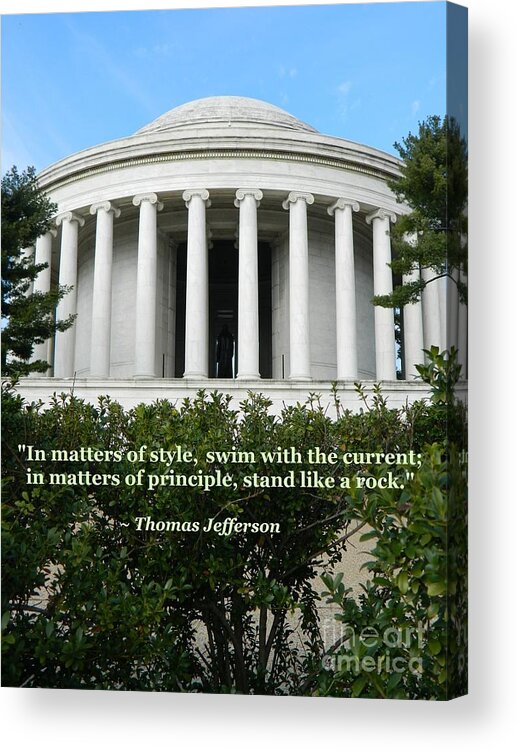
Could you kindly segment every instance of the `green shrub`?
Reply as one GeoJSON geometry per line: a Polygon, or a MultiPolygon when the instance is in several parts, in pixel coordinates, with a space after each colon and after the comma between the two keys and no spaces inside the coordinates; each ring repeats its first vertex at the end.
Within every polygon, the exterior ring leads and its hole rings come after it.
{"type": "MultiPolygon", "coordinates": [[[[307,403],[285,408],[279,417],[272,416],[268,399],[254,393],[235,411],[228,396],[204,391],[176,406],[165,400],[126,411],[105,396],[94,407],[72,396],[55,397],[49,407],[25,404],[10,386],[3,388],[2,667],[3,685],[20,686],[292,694],[439,697],[449,688],[443,660],[462,646],[464,553],[463,548],[464,479],[455,447],[446,442],[425,447],[425,431],[442,430],[442,405],[424,402],[397,410],[389,409],[379,388],[369,400],[358,386],[364,408],[360,415],[338,409],[338,419],[331,420],[314,394],[307,403]],[[424,671],[421,677],[348,680],[347,675],[321,667],[325,654],[315,581],[323,566],[328,597],[339,606],[342,623],[398,627],[423,621],[426,629],[424,671]],[[368,490],[354,488],[285,486],[290,473],[320,469],[320,475],[338,479],[345,472],[341,464],[316,467],[307,460],[308,450],[317,447],[325,453],[359,450],[403,453],[414,449],[424,455],[422,466],[404,489],[368,490]],[[355,528],[368,524],[376,544],[368,566],[372,577],[359,601],[351,598],[335,569],[355,528]],[[107,480],[97,484],[28,484],[27,469],[34,475],[93,473],[121,478],[118,485],[107,480]],[[196,478],[232,471],[230,487],[168,486],[170,470],[196,478]],[[269,525],[248,534],[221,535],[201,530],[207,519],[269,525]],[[178,445],[191,451],[198,462],[158,466],[150,457],[151,450],[175,450],[178,445]],[[136,525],[135,518],[202,524],[198,531],[160,532],[136,525]],[[75,450],[82,446],[103,451],[103,460],[50,460],[53,450],[75,450]],[[244,454],[273,450],[299,454],[299,461],[261,464],[244,454]],[[146,481],[127,486],[125,476],[164,474],[164,484],[150,488],[146,481]],[[275,476],[282,486],[250,486],[246,479],[256,472],[267,479],[275,476]],[[223,456],[208,457],[208,451],[239,451],[243,460],[228,465],[223,456]],[[31,445],[45,452],[45,461],[29,460],[20,446],[31,445]],[[144,460],[134,462],[128,452],[147,445],[144,460]],[[450,560],[451,540],[459,551],[454,570],[450,560]],[[457,636],[447,641],[449,623],[457,623],[457,636]]],[[[381,476],[386,467],[348,466],[351,479],[358,475],[381,476]]],[[[341,643],[330,654],[344,654],[341,643]]]]}

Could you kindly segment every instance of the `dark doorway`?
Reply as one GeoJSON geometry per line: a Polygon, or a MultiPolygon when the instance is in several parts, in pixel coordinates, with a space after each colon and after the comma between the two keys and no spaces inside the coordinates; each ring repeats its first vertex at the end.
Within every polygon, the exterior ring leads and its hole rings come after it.
{"type": "MultiPolygon", "coordinates": [[[[213,242],[213,246],[209,251],[209,377],[216,378],[216,354],[217,338],[225,324],[235,340],[235,350],[233,366],[233,378],[238,374],[238,251],[234,246],[233,241],[222,240],[213,242]]],[[[272,378],[272,324],[271,301],[271,251],[268,243],[259,243],[259,362],[260,374],[262,378],[272,378]]],[[[182,377],[184,372],[185,354],[185,311],[186,289],[186,243],[178,247],[177,266],[177,296],[175,377],[182,377]]]]}

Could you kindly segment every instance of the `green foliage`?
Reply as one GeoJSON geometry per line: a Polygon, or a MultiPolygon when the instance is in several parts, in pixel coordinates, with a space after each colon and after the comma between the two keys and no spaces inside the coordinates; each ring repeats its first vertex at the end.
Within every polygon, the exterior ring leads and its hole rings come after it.
{"type": "Polygon", "coordinates": [[[457,350],[453,347],[448,351],[440,352],[438,347],[432,346],[430,350],[425,350],[427,361],[425,364],[416,366],[419,374],[423,381],[430,385],[432,392],[431,398],[432,402],[438,404],[451,403],[454,399],[454,392],[461,370],[461,366],[457,362],[457,350]]]}
{"type": "Polygon", "coordinates": [[[357,601],[338,578],[323,576],[329,602],[338,606],[337,619],[344,624],[344,643],[339,643],[331,652],[337,658],[332,673],[325,672],[319,675],[319,694],[393,698],[444,699],[463,693],[467,672],[459,657],[466,652],[466,641],[463,629],[465,613],[466,545],[462,524],[466,511],[466,484],[454,449],[444,461],[440,446],[435,444],[424,449],[421,468],[400,493],[385,491],[364,492],[360,490],[351,492],[351,514],[360,523],[366,522],[368,530],[360,539],[375,542],[365,566],[371,576],[357,601]],[[448,554],[448,545],[454,543],[454,555],[448,554]],[[453,625],[461,623],[456,632],[453,625]],[[461,592],[461,607],[457,602],[461,592]]]}
{"type": "Polygon", "coordinates": [[[1,365],[3,375],[15,377],[26,375],[32,371],[45,372],[49,365],[42,360],[31,362],[34,346],[47,340],[57,330],[64,331],[73,323],[73,316],[66,320],[55,323],[54,316],[56,305],[68,290],[64,287],[53,289],[47,293],[37,293],[27,296],[30,286],[40,271],[46,268],[47,264],[35,264],[33,258],[29,259],[21,252],[34,244],[38,236],[46,233],[50,229],[52,218],[57,208],[39,188],[34,168],[29,166],[21,175],[14,166],[3,176],[1,185],[2,234],[2,319],[3,323],[1,365]]]}
{"type": "MultiPolygon", "coordinates": [[[[414,447],[420,451],[421,466],[407,475],[404,487],[397,490],[351,488],[349,495],[349,518],[357,523],[356,529],[367,529],[360,540],[373,545],[364,566],[370,575],[358,598],[345,586],[342,573],[334,577],[327,573],[321,576],[326,589],[327,603],[337,606],[336,618],[342,625],[342,635],[328,650],[325,670],[317,670],[317,694],[354,697],[445,700],[465,693],[467,688],[467,531],[466,414],[464,405],[455,400],[454,388],[459,374],[455,351],[439,353],[434,347],[428,353],[429,363],[420,369],[421,377],[432,387],[431,406],[424,406],[419,401],[407,411],[414,447]]],[[[389,411],[378,390],[373,397],[373,409],[382,413],[389,411]]],[[[378,479],[388,472],[386,466],[372,468],[378,479]]],[[[358,389],[366,403],[364,390],[358,389]]]]}
{"type": "MultiPolygon", "coordinates": [[[[409,274],[413,269],[430,268],[435,274],[435,278],[446,276],[457,285],[461,301],[466,302],[467,289],[458,272],[467,273],[467,221],[466,210],[468,190],[467,155],[467,146],[456,121],[449,117],[429,116],[419,127],[418,135],[410,134],[400,143],[394,144],[402,160],[401,177],[388,182],[398,201],[408,204],[412,212],[401,216],[391,230],[393,254],[392,268],[396,274],[409,274]],[[410,237],[417,237],[416,243],[410,237]]],[[[419,300],[427,282],[420,280],[395,287],[392,294],[376,296],[373,303],[381,306],[399,308],[419,300]]]]}
{"type": "MultiPolygon", "coordinates": [[[[14,448],[19,443],[35,445],[50,454],[52,448],[70,449],[82,445],[113,451],[146,444],[149,449],[187,444],[200,458],[209,450],[254,450],[289,447],[328,446],[330,422],[320,407],[286,408],[281,421],[268,414],[269,402],[259,396],[250,396],[238,416],[225,396],[201,393],[178,408],[165,401],[126,412],[105,398],[94,408],[73,397],[56,398],[48,410],[23,405],[9,389],[4,392],[4,434],[10,437],[4,447],[3,612],[7,612],[4,642],[4,684],[68,687],[93,687],[254,692],[295,692],[301,680],[304,658],[321,654],[315,591],[310,584],[322,554],[338,536],[346,521],[342,519],[343,499],[328,491],[317,494],[285,488],[243,489],[242,476],[251,472],[249,464],[234,467],[235,487],[215,487],[208,493],[196,488],[93,486],[27,486],[25,473],[94,471],[87,463],[26,463],[14,448]],[[231,517],[247,522],[281,521],[282,534],[258,533],[228,537],[205,533],[160,534],[135,528],[136,516],[187,521],[231,517]],[[194,635],[200,631],[207,635],[202,644],[194,635]],[[292,673],[286,677],[286,664],[291,664],[292,673]]],[[[95,465],[95,472],[105,475],[135,473],[135,466],[126,460],[95,465]]],[[[224,465],[204,465],[202,458],[191,473],[225,471],[224,465]]],[[[269,467],[270,474],[284,475],[290,470],[287,464],[269,467]]],[[[329,566],[338,559],[338,549],[329,549],[329,566]]]]}
{"type": "MultiPolygon", "coordinates": [[[[462,566],[446,578],[451,489],[454,483],[458,507],[464,512],[461,473],[451,475],[452,462],[437,445],[425,447],[424,428],[442,419],[442,404],[422,402],[400,409],[390,409],[378,386],[371,397],[357,384],[364,408],[358,415],[342,409],[336,393],[337,419],[331,419],[313,394],[307,403],[285,408],[279,417],[271,414],[269,400],[252,393],[236,412],[229,397],[204,391],[176,406],[165,400],[126,411],[104,396],[95,407],[71,396],[55,397],[49,408],[25,404],[10,387],[4,388],[2,555],[3,684],[52,687],[290,694],[372,695],[387,692],[408,697],[431,697],[431,681],[441,679],[440,653],[425,659],[425,681],[416,677],[387,686],[378,680],[349,684],[339,672],[331,673],[321,668],[325,647],[318,605],[317,576],[324,570],[328,596],[354,626],[414,623],[424,614],[429,642],[443,637],[452,606],[442,600],[455,584],[459,591],[462,566]],[[27,469],[36,474],[92,472],[103,477],[135,475],[140,468],[155,474],[158,466],[149,460],[133,462],[127,452],[145,445],[148,451],[184,445],[198,457],[198,464],[173,465],[174,471],[194,476],[229,470],[222,458],[207,462],[206,451],[300,451],[301,463],[261,464],[260,476],[288,478],[290,471],[311,470],[306,451],[317,446],[323,451],[422,451],[424,462],[405,489],[244,487],[244,479],[259,468],[252,460],[230,465],[235,485],[210,488],[114,484],[110,480],[88,485],[27,484],[27,469]],[[335,566],[360,531],[374,533],[377,545],[369,566],[372,577],[359,602],[346,593],[342,578],[335,579],[335,566]],[[233,518],[243,522],[280,523],[280,534],[264,531],[226,536],[202,531],[165,533],[136,528],[135,517],[186,522],[233,518]],[[33,445],[51,456],[52,449],[76,449],[81,446],[123,454],[98,463],[83,461],[28,461],[17,445],[33,445]]],[[[345,472],[351,476],[380,476],[387,468],[352,465],[345,472]]],[[[325,466],[325,476],[343,475],[343,466],[325,466]]],[[[462,602],[455,617],[461,624],[462,602]]]]}

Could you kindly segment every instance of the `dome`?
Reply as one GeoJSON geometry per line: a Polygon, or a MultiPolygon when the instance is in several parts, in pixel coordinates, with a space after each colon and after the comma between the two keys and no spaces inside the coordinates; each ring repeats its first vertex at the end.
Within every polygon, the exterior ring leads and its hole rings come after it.
{"type": "Polygon", "coordinates": [[[312,133],[317,133],[315,129],[276,106],[257,99],[233,96],[220,96],[204,98],[185,103],[170,110],[139,130],[137,134],[160,132],[185,127],[209,123],[220,123],[259,124],[272,127],[312,133]]]}

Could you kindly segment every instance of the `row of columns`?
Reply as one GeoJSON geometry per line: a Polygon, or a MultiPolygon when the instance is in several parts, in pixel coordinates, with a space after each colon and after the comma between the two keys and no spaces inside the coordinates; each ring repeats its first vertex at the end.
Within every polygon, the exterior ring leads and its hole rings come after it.
{"type": "MultiPolygon", "coordinates": [[[[185,190],[182,197],[188,209],[185,355],[185,378],[199,379],[208,378],[208,284],[208,246],[206,210],[210,205],[208,189],[185,190]]],[[[238,306],[239,380],[259,379],[258,246],[257,212],[263,195],[259,189],[238,189],[234,203],[239,209],[239,255],[238,306]]],[[[289,213],[289,312],[290,380],[311,380],[309,317],[309,267],[307,207],[315,202],[311,193],[292,191],[282,205],[289,213]]],[[[155,378],[157,259],[157,213],[163,206],[154,192],[134,196],[133,205],[139,208],[135,349],[135,378],[155,378]]],[[[327,210],[335,219],[336,336],[337,380],[358,379],[357,331],[353,227],[352,214],[360,209],[355,200],[340,197],[327,210]]],[[[96,228],[91,337],[91,377],[105,378],[110,374],[112,276],[113,254],[113,218],[120,216],[120,209],[109,200],[91,205],[90,214],[96,216],[96,228]]],[[[438,286],[431,283],[424,291],[423,302],[407,306],[404,311],[404,336],[407,380],[418,374],[414,366],[423,361],[424,338],[440,342],[438,286]]],[[[63,321],[76,313],[78,232],[85,220],[72,211],[59,215],[55,223],[62,228],[59,284],[72,289],[59,301],[56,320],[63,321]]],[[[375,295],[389,294],[392,290],[390,223],[397,219],[394,213],[379,208],[365,217],[373,232],[373,278],[375,295]]],[[[396,380],[394,309],[374,306],[376,377],[380,380],[396,380]]],[[[75,325],[56,334],[54,377],[71,377],[74,371],[75,325]]],[[[49,264],[35,279],[34,290],[47,292],[50,287],[50,265],[52,238],[56,233],[53,229],[36,242],[35,262],[49,264]]],[[[48,343],[36,346],[35,358],[48,359],[48,343]]],[[[412,274],[405,281],[415,280],[412,274]]]]}

